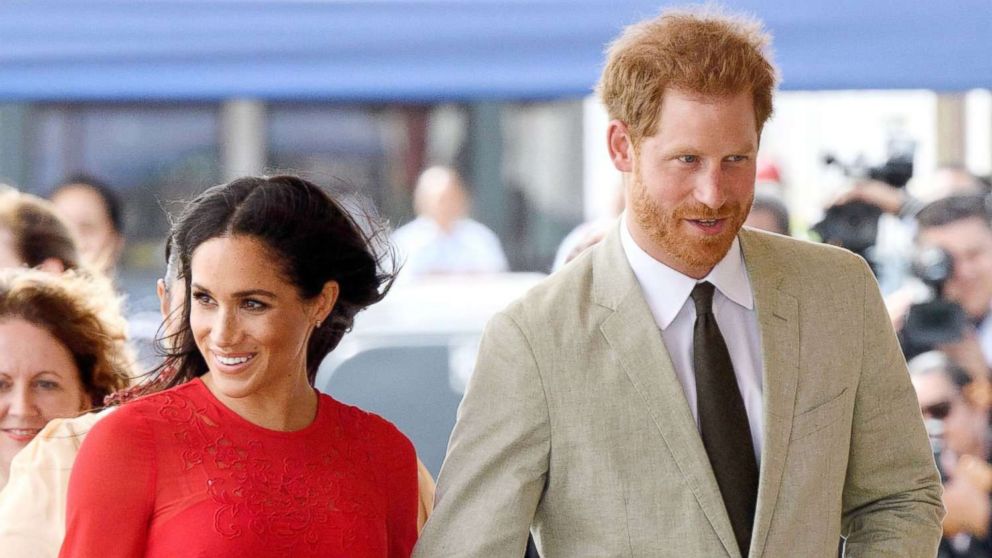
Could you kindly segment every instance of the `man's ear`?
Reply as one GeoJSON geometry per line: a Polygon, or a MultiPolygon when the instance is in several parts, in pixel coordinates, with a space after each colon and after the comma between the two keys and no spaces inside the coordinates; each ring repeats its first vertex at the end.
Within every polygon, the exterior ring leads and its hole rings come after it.
{"type": "Polygon", "coordinates": [[[610,157],[616,169],[621,172],[628,173],[633,171],[634,145],[628,127],[624,122],[614,119],[609,122],[607,130],[608,148],[610,157]]]}
{"type": "Polygon", "coordinates": [[[328,281],[317,296],[314,308],[314,322],[325,323],[329,317],[338,298],[340,291],[340,287],[337,281],[328,281]]]}

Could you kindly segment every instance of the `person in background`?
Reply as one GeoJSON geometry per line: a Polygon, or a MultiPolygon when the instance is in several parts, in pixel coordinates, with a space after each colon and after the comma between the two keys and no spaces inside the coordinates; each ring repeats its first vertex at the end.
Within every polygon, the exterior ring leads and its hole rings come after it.
{"type": "Polygon", "coordinates": [[[913,358],[908,365],[911,377],[935,452],[935,457],[944,478],[944,490],[942,498],[947,511],[943,524],[944,534],[937,558],[986,558],[992,555],[992,540],[989,535],[992,521],[992,470],[990,466],[989,411],[987,404],[977,401],[973,389],[975,385],[968,373],[940,352],[932,351],[913,358]]]}
{"type": "Polygon", "coordinates": [[[53,419],[72,417],[102,404],[107,395],[126,386],[134,367],[125,334],[126,324],[119,311],[119,302],[104,279],[67,273],[57,274],[25,269],[10,269],[0,272],[0,488],[7,484],[12,459],[53,419]]]}
{"type": "Polygon", "coordinates": [[[790,236],[790,218],[788,209],[781,197],[771,192],[765,191],[757,191],[752,206],[744,225],[753,228],[786,236],[790,236]]]}
{"type": "Polygon", "coordinates": [[[21,267],[37,268],[45,271],[58,273],[70,269],[79,269],[80,259],[75,242],[67,226],[57,215],[49,202],[30,194],[24,193],[12,188],[5,188],[0,191],[0,268],[21,267]]]}
{"type": "Polygon", "coordinates": [[[937,200],[923,207],[916,216],[918,227],[916,241],[917,248],[938,247],[947,252],[952,260],[952,274],[944,286],[943,297],[962,306],[969,322],[961,342],[940,348],[977,378],[988,377],[992,359],[992,277],[992,219],[987,196],[983,194],[953,196],[937,200]]]}
{"type": "Polygon", "coordinates": [[[175,369],[169,388],[128,403],[95,425],[81,446],[69,483],[65,540],[59,555],[65,558],[208,555],[215,557],[293,556],[408,557],[418,534],[418,466],[412,443],[387,421],[319,393],[311,387],[319,364],[352,326],[355,314],[384,297],[392,281],[375,249],[378,237],[365,233],[339,203],[314,184],[293,176],[242,178],[207,190],[188,205],[174,226],[172,236],[186,284],[186,301],[164,365],[175,369]]]}
{"type": "Polygon", "coordinates": [[[508,263],[499,240],[495,233],[484,225],[468,217],[469,213],[469,199],[461,178],[453,168],[434,166],[423,171],[418,180],[414,194],[414,206],[416,218],[395,231],[392,238],[398,252],[404,261],[401,275],[407,277],[443,274],[493,273],[507,271],[508,263]]]}
{"type": "Polygon", "coordinates": [[[574,228],[562,241],[558,247],[551,271],[557,271],[588,248],[602,240],[611,228],[616,224],[618,216],[622,213],[625,204],[623,184],[618,180],[614,187],[608,215],[600,218],[582,223],[574,228]]]}
{"type": "Polygon", "coordinates": [[[936,169],[930,183],[931,188],[927,199],[933,201],[947,197],[959,195],[986,194],[990,193],[989,185],[962,165],[943,165],[936,169]]]}
{"type": "Polygon", "coordinates": [[[58,214],[64,219],[77,241],[82,261],[92,268],[113,276],[125,243],[123,213],[123,205],[119,197],[110,186],[95,178],[83,175],[76,175],[67,179],[55,188],[49,197],[58,214]]]}

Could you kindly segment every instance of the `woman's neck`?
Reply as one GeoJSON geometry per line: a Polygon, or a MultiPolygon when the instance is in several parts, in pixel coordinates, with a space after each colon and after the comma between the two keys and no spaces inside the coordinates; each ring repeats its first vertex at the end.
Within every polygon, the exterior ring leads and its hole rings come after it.
{"type": "Polygon", "coordinates": [[[265,389],[261,388],[243,396],[231,396],[218,389],[209,372],[202,377],[204,385],[221,403],[246,420],[260,427],[277,431],[291,432],[305,428],[311,424],[316,417],[318,404],[318,395],[307,381],[305,374],[287,386],[269,386],[265,389]]]}

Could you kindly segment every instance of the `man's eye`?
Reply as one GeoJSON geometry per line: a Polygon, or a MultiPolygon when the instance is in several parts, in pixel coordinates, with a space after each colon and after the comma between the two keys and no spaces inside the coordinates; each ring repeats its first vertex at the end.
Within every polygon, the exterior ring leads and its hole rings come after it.
{"type": "Polygon", "coordinates": [[[678,161],[688,164],[694,163],[698,161],[698,157],[694,155],[682,155],[678,157],[678,161]]]}
{"type": "Polygon", "coordinates": [[[727,156],[726,161],[731,162],[743,162],[748,160],[748,157],[744,155],[732,155],[728,157],[727,156]]]}

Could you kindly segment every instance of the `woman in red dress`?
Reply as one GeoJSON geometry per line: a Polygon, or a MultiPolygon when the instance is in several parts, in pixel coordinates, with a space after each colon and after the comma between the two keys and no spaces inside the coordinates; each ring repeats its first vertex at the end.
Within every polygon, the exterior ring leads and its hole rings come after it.
{"type": "Polygon", "coordinates": [[[393,277],[381,272],[372,237],[362,231],[344,209],[318,187],[294,176],[246,178],[207,190],[190,204],[172,230],[188,292],[182,326],[173,341],[174,387],[128,403],[93,427],[81,448],[70,480],[66,536],[61,557],[326,557],[409,557],[416,538],[418,505],[417,462],[412,444],[389,422],[319,393],[311,386],[321,359],[335,347],[358,311],[382,298],[393,277]]]}

